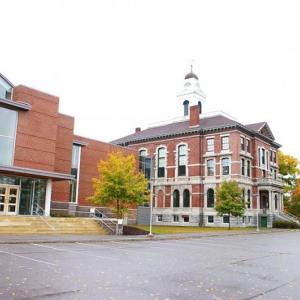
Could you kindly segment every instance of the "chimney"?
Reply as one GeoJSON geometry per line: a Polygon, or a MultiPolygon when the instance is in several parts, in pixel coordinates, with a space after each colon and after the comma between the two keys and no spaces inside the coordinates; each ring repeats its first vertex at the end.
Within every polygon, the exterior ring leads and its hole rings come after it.
{"type": "Polygon", "coordinates": [[[198,126],[200,123],[200,116],[199,105],[195,105],[190,107],[190,113],[189,126],[191,127],[198,126]]]}
{"type": "Polygon", "coordinates": [[[135,128],[135,133],[141,132],[141,128],[140,127],[136,127],[138,128],[135,128]]]}

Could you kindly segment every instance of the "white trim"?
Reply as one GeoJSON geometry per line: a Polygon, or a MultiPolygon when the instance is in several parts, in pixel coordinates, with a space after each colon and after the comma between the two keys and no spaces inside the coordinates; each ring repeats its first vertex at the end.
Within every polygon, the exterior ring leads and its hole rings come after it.
{"type": "Polygon", "coordinates": [[[81,151],[82,147],[80,145],[79,147],[78,164],[77,168],[77,172],[76,187],[76,193],[75,204],[78,204],[79,191],[80,179],[80,171],[81,155],[81,151]]]}

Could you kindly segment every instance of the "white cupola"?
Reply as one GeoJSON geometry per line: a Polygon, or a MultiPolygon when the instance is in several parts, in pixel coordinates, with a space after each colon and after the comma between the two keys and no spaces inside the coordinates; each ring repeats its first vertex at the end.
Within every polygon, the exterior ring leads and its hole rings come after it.
{"type": "Polygon", "coordinates": [[[199,80],[196,74],[193,73],[193,67],[191,64],[191,69],[190,73],[187,74],[184,79],[185,79],[184,88],[177,96],[179,100],[183,105],[184,107],[184,116],[188,116],[189,112],[189,105],[194,105],[198,104],[200,108],[200,114],[202,111],[202,106],[205,101],[206,97],[204,93],[200,88],[199,80]]]}

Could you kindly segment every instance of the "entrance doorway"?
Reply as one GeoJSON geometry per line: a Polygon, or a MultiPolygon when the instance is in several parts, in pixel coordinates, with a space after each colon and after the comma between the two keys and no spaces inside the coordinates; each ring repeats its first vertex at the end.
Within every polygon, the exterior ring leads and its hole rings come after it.
{"type": "Polygon", "coordinates": [[[0,185],[0,215],[16,215],[18,214],[19,200],[19,186],[7,185],[0,185]]]}

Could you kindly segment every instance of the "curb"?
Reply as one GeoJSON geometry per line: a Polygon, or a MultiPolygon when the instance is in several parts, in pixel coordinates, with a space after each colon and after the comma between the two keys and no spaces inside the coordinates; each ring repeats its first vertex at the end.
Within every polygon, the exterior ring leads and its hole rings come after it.
{"type": "Polygon", "coordinates": [[[233,232],[229,233],[223,232],[211,234],[199,235],[186,235],[178,236],[180,235],[171,236],[155,235],[152,237],[145,236],[137,238],[136,236],[128,237],[129,238],[123,237],[118,238],[112,237],[113,238],[95,239],[62,239],[58,239],[60,238],[52,240],[44,239],[12,240],[6,240],[0,241],[0,245],[11,244],[22,244],[43,243],[47,243],[51,244],[60,243],[75,243],[79,242],[92,243],[97,243],[120,242],[132,242],[155,241],[174,240],[178,240],[199,239],[209,237],[239,236],[261,234],[267,234],[288,232],[292,232],[297,230],[285,229],[287,230],[280,229],[278,230],[272,230],[244,232],[233,232]]]}

